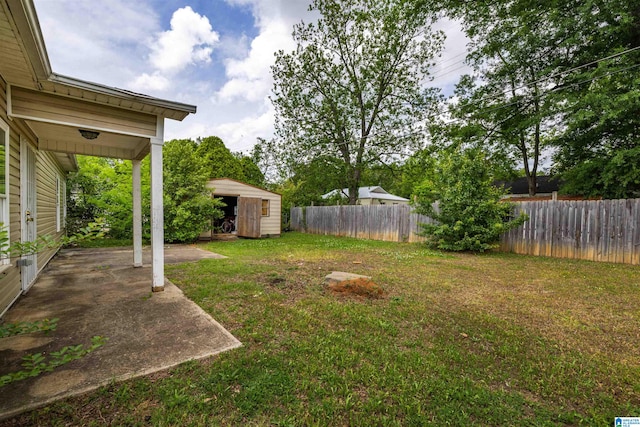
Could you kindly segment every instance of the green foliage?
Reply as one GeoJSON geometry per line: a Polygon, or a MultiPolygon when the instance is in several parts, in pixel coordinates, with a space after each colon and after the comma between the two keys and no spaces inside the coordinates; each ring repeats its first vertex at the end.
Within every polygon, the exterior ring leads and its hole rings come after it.
{"type": "Polygon", "coordinates": [[[198,157],[204,160],[207,169],[206,174],[208,178],[228,178],[242,181],[246,180],[241,161],[235,156],[231,152],[220,138],[215,135],[196,140],[197,146],[196,152],[198,157]]]}
{"type": "Polygon", "coordinates": [[[58,318],[54,318],[52,319],[44,319],[39,321],[29,322],[24,322],[0,324],[0,338],[36,332],[43,332],[46,334],[55,330],[57,326],[58,318]]]}
{"type": "Polygon", "coordinates": [[[432,175],[428,177],[416,189],[417,200],[416,211],[437,221],[433,224],[421,224],[424,234],[429,238],[428,243],[440,249],[455,251],[484,251],[495,247],[502,233],[522,224],[527,218],[523,216],[514,219],[510,217],[514,206],[500,200],[504,191],[492,185],[493,180],[484,161],[484,155],[475,151],[464,152],[459,150],[442,156],[439,160],[432,175]]]}
{"type": "Polygon", "coordinates": [[[95,336],[91,338],[91,345],[87,347],[82,344],[71,346],[66,346],[57,351],[51,352],[47,355],[40,353],[29,354],[23,357],[22,365],[23,369],[0,376],[0,388],[11,383],[28,378],[35,377],[45,372],[51,372],[56,368],[72,361],[80,359],[90,353],[103,346],[106,342],[107,338],[99,336],[95,336]]]}
{"type": "Polygon", "coordinates": [[[580,195],[590,196],[599,195],[606,197],[637,197],[637,184],[632,183],[640,181],[640,173],[633,163],[640,141],[640,52],[637,48],[640,37],[640,0],[607,0],[600,2],[589,1],[578,5],[580,20],[575,27],[575,36],[587,42],[577,45],[576,54],[582,64],[598,60],[596,64],[581,68],[567,76],[562,93],[566,99],[562,116],[565,124],[564,132],[553,141],[558,150],[555,157],[557,171],[566,172],[573,168],[600,172],[601,176],[588,178],[586,182],[593,183],[594,187],[587,187],[584,182],[585,174],[579,170],[564,175],[568,187],[580,195]],[[622,187],[619,192],[616,186],[622,187]]]}
{"type": "Polygon", "coordinates": [[[18,241],[10,242],[8,233],[4,224],[0,223],[0,257],[17,257],[35,254],[49,248],[56,248],[62,246],[76,245],[80,242],[99,239],[104,236],[105,223],[103,219],[99,218],[92,222],[88,223],[85,227],[81,228],[74,234],[55,239],[49,235],[38,236],[37,240],[31,241],[18,241]]]}
{"type": "Polygon", "coordinates": [[[240,154],[239,159],[242,170],[244,177],[243,182],[259,187],[264,188],[266,184],[264,175],[259,168],[254,162],[251,157],[240,154]]]}
{"type": "Polygon", "coordinates": [[[471,144],[490,151],[490,155],[511,168],[523,166],[529,181],[530,194],[535,193],[535,178],[538,171],[543,150],[553,153],[555,172],[576,171],[565,174],[566,190],[580,196],[635,194],[626,190],[630,182],[640,180],[640,173],[611,176],[605,169],[613,170],[617,165],[630,166],[625,160],[615,156],[615,151],[635,149],[640,139],[640,75],[638,71],[640,52],[637,48],[640,35],[640,1],[604,0],[600,1],[584,0],[551,1],[517,0],[506,2],[461,2],[453,0],[443,3],[448,13],[462,22],[467,35],[471,40],[467,62],[473,67],[474,73],[461,79],[456,91],[457,102],[450,104],[450,113],[456,119],[438,127],[438,136],[448,144],[467,146],[471,144]],[[610,175],[591,176],[585,181],[585,171],[610,175]],[[613,188],[617,185],[626,188],[618,193],[613,188]]]}
{"type": "Polygon", "coordinates": [[[323,190],[348,187],[350,204],[355,204],[365,168],[374,164],[388,164],[422,146],[422,125],[432,112],[437,91],[425,88],[422,84],[429,74],[429,67],[442,47],[442,34],[431,30],[430,25],[436,16],[421,2],[409,2],[402,0],[314,0],[310,8],[322,15],[317,23],[295,25],[293,35],[297,48],[293,53],[278,52],[272,71],[275,83],[273,102],[276,109],[276,131],[279,142],[279,156],[288,165],[309,164],[322,155],[340,163],[340,184],[323,190]],[[393,135],[397,132],[407,135],[399,138],[393,135]]]}
{"type": "Polygon", "coordinates": [[[164,164],[164,200],[165,242],[187,242],[195,240],[206,228],[210,227],[212,219],[222,217],[223,213],[220,209],[223,205],[219,199],[212,199],[211,190],[206,188],[209,177],[210,166],[204,156],[198,155],[198,146],[193,140],[174,140],[165,144],[163,148],[164,164]]]}
{"type": "Polygon", "coordinates": [[[606,199],[640,198],[640,146],[631,149],[614,151],[611,156],[601,156],[581,163],[566,171],[562,176],[565,183],[562,187],[563,193],[588,197],[602,197],[606,199]]]}
{"type": "Polygon", "coordinates": [[[435,166],[435,157],[432,149],[424,149],[415,153],[404,162],[400,169],[400,176],[395,185],[385,189],[393,194],[410,199],[414,195],[416,187],[423,182],[426,176],[430,176],[435,166]]]}
{"type": "MultiPolygon", "coordinates": [[[[10,372],[4,375],[0,376],[0,388],[13,382],[37,376],[44,372],[49,372],[62,365],[81,358],[97,349],[105,344],[108,338],[99,336],[94,336],[91,340],[91,345],[86,348],[82,344],[73,346],[66,346],[57,351],[50,352],[46,357],[44,353],[38,353],[28,354],[22,358],[22,369],[18,371],[10,372]]],[[[0,324],[0,338],[4,338],[12,336],[37,332],[48,334],[57,329],[58,318],[29,322],[24,322],[0,324]]]]}
{"type": "MultiPolygon", "coordinates": [[[[104,217],[108,227],[107,236],[118,239],[132,238],[132,166],[131,161],[83,156],[78,156],[79,170],[70,176],[68,187],[68,231],[72,233],[84,227],[96,217],[104,217]]],[[[146,237],[150,236],[149,228],[150,216],[150,194],[149,159],[145,158],[141,163],[141,172],[143,232],[146,237]]]]}

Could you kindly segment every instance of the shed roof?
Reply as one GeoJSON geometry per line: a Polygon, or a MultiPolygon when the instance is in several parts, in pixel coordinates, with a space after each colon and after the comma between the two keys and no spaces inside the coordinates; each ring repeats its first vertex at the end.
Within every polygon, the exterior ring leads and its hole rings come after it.
{"type": "Polygon", "coordinates": [[[218,181],[225,181],[256,189],[265,192],[270,193],[277,196],[282,197],[281,194],[250,184],[237,180],[229,178],[213,178],[208,181],[208,186],[211,185],[215,187],[214,183],[218,181]]]}

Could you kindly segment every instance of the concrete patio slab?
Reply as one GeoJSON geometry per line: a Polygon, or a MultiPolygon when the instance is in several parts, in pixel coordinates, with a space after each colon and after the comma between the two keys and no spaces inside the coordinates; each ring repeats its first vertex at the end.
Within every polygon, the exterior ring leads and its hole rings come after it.
{"type": "MultiPolygon", "coordinates": [[[[151,267],[132,268],[133,257],[131,248],[101,248],[97,249],[63,249],[49,264],[31,290],[13,306],[5,316],[5,322],[16,322],[58,318],[57,329],[47,335],[39,332],[0,339],[0,375],[20,370],[21,358],[27,354],[43,352],[45,356],[66,346],[82,344],[88,348],[94,335],[108,338],[106,344],[88,355],[33,378],[15,382],[0,388],[0,420],[63,398],[90,391],[111,382],[139,376],[166,369],[187,361],[204,358],[241,346],[240,342],[193,302],[186,298],[179,288],[167,281],[164,292],[151,293],[151,267]]],[[[165,263],[193,262],[205,258],[225,258],[189,245],[174,245],[165,247],[165,263]]],[[[150,250],[146,247],[143,252],[143,262],[150,264],[150,250]]]]}

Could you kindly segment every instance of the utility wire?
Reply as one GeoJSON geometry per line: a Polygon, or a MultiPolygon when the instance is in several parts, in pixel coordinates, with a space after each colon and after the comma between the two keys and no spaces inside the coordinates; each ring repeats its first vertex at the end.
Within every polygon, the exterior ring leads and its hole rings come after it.
{"type": "MultiPolygon", "coordinates": [[[[602,78],[640,67],[640,64],[636,64],[631,66],[616,70],[575,83],[572,83],[571,86],[578,86],[602,78]]],[[[519,103],[518,101],[491,107],[478,107],[478,109],[484,113],[510,107],[519,103]]],[[[383,143],[395,139],[401,139],[420,134],[425,132],[421,129],[419,130],[411,131],[406,133],[394,136],[383,141],[383,143]]],[[[557,87],[550,90],[543,92],[536,96],[530,97],[531,100],[536,98],[540,99],[550,94],[563,89],[563,87],[557,87]]],[[[378,132],[380,133],[370,134],[364,138],[373,138],[385,135],[389,135],[393,132],[378,132]]],[[[464,119],[455,118],[450,121],[450,123],[457,122],[464,122],[464,119]]],[[[561,111],[567,111],[570,107],[563,110],[561,111]]]]}
{"type": "MultiPolygon", "coordinates": [[[[597,76],[575,83],[572,83],[567,86],[579,86],[583,84],[591,82],[595,80],[622,72],[639,67],[640,67],[640,64],[636,64],[631,66],[616,70],[597,76]]],[[[559,86],[534,96],[528,97],[528,99],[540,99],[552,93],[560,91],[566,88],[566,86],[559,86]]],[[[520,101],[514,101],[509,103],[491,107],[485,110],[485,112],[489,112],[495,110],[497,110],[518,104],[520,101]]],[[[490,99],[494,99],[497,97],[489,98],[490,99]]]]}
{"type": "MultiPolygon", "coordinates": [[[[517,91],[531,86],[551,79],[555,77],[575,71],[605,61],[619,57],[640,49],[640,45],[636,47],[627,49],[623,51],[601,58],[592,61],[588,63],[584,64],[565,70],[559,71],[548,76],[543,77],[536,80],[532,82],[523,84],[515,88],[511,89],[505,89],[502,94],[506,93],[509,91],[517,91]]],[[[496,99],[502,95],[494,95],[486,99],[489,100],[496,99]]]]}

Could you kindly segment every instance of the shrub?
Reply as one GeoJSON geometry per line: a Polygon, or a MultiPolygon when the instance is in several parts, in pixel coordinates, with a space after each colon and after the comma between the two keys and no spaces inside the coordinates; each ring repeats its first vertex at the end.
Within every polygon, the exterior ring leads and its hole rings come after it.
{"type": "Polygon", "coordinates": [[[525,214],[513,219],[513,204],[500,200],[505,191],[492,185],[493,180],[482,153],[475,150],[463,151],[459,150],[445,155],[440,158],[431,174],[414,190],[418,200],[414,205],[417,212],[432,218],[437,222],[430,224],[421,224],[423,235],[427,236],[429,244],[440,249],[455,251],[483,251],[496,247],[501,234],[524,223],[527,219],[525,214]]]}

